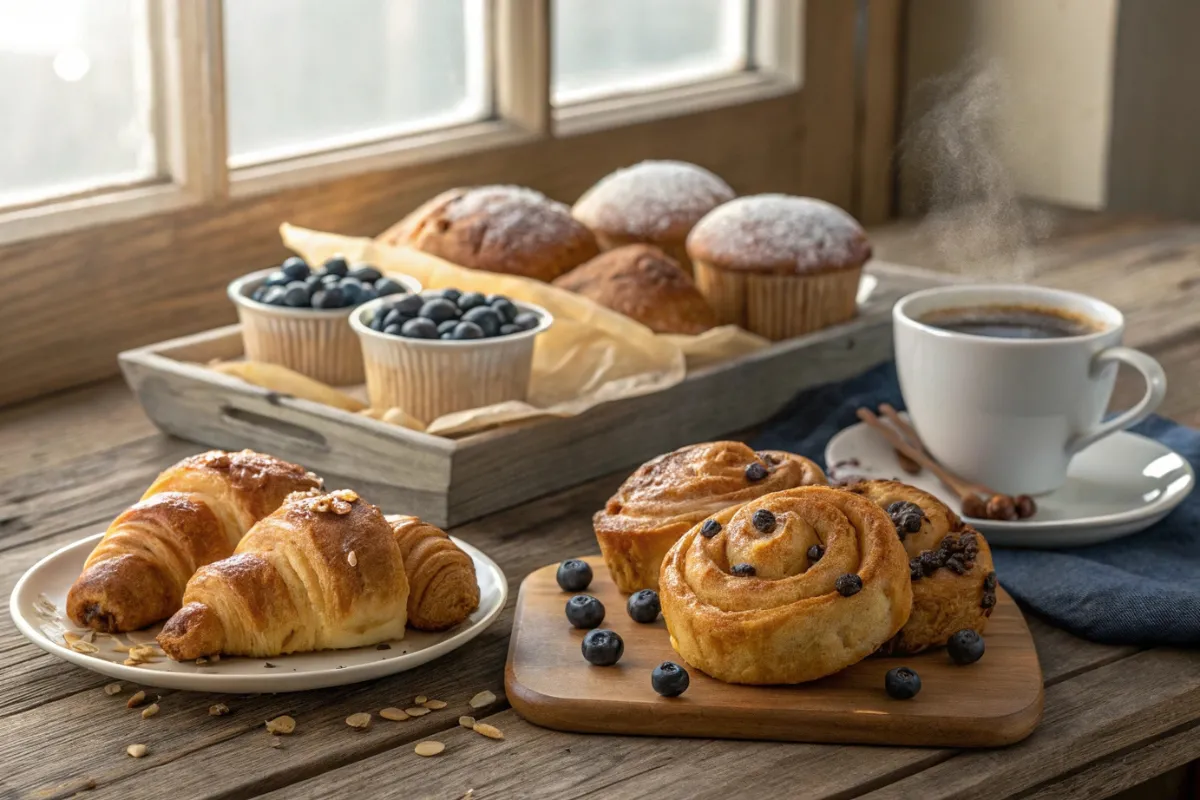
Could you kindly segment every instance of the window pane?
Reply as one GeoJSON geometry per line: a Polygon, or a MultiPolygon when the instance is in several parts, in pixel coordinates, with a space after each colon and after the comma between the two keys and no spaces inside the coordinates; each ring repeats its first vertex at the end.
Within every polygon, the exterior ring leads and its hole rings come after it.
{"type": "Polygon", "coordinates": [[[557,105],[608,95],[681,84],[745,69],[748,62],[749,0],[553,0],[553,101],[557,105]]]}
{"type": "Polygon", "coordinates": [[[156,172],[156,160],[151,121],[151,97],[146,8],[141,0],[0,0],[0,116],[0,205],[12,205],[150,177],[156,172]]]}
{"type": "Polygon", "coordinates": [[[225,3],[227,113],[230,161],[235,164],[257,162],[387,137],[394,134],[483,118],[489,111],[486,68],[485,0],[238,0],[225,3]]]}

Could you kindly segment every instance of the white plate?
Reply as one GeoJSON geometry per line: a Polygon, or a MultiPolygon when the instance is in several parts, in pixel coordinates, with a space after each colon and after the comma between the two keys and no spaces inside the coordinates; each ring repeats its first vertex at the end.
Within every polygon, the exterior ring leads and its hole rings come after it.
{"type": "MultiPolygon", "coordinates": [[[[466,621],[448,631],[432,633],[408,629],[403,640],[390,642],[390,649],[380,650],[375,646],[354,649],[295,654],[267,659],[223,657],[215,664],[178,663],[164,657],[157,663],[125,667],[126,653],[115,650],[116,638],[96,635],[97,654],[82,654],[66,646],[57,628],[83,633],[68,620],[39,610],[39,596],[49,600],[63,618],[68,592],[102,533],[59,549],[30,568],[17,583],[10,598],[10,612],[20,632],[38,647],[64,660],[115,679],[162,688],[223,693],[268,693],[307,690],[356,683],[415,668],[462,646],[485,630],[504,609],[508,588],[504,574],[492,560],[476,548],[452,536],[453,541],[473,559],[480,588],[480,606],[466,621]]],[[[118,637],[124,644],[152,642],[162,626],[158,625],[118,637]]]]}
{"type": "MultiPolygon", "coordinates": [[[[1161,519],[1188,496],[1195,484],[1195,474],[1186,460],[1166,446],[1138,434],[1120,432],[1103,439],[1079,453],[1071,462],[1065,484],[1054,492],[1037,497],[1038,512],[1032,519],[1012,522],[971,518],[967,520],[986,535],[994,545],[1039,548],[1073,547],[1099,543],[1143,530],[1161,519]]],[[[888,442],[862,422],[838,432],[830,441],[825,452],[826,463],[837,474],[899,480],[934,494],[956,510],[961,509],[956,497],[926,470],[915,476],[904,472],[888,442]],[[852,462],[834,470],[835,464],[852,462]]]]}

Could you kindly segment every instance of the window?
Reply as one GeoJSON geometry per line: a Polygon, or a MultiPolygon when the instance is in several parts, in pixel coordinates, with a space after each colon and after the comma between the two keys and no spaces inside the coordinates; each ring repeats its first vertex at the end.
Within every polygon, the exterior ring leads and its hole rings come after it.
{"type": "Polygon", "coordinates": [[[745,70],[749,64],[751,0],[604,0],[553,0],[553,75],[552,100],[556,106],[614,95],[685,84],[745,70]]]}

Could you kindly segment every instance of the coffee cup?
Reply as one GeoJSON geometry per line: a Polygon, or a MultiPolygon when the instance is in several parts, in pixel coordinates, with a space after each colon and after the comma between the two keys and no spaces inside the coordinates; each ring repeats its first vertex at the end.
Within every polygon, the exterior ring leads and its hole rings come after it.
{"type": "Polygon", "coordinates": [[[1110,304],[1075,292],[1019,285],[950,285],[919,291],[902,298],[892,310],[898,379],[910,418],[928,452],[944,466],[963,477],[1005,494],[1042,494],[1062,486],[1071,457],[1093,443],[1142,421],[1160,405],[1166,393],[1166,379],[1160,363],[1145,353],[1121,346],[1125,323],[1122,314],[1110,304]],[[1119,366],[1123,363],[1139,371],[1146,382],[1146,392],[1134,406],[1104,421],[1119,366]]]}

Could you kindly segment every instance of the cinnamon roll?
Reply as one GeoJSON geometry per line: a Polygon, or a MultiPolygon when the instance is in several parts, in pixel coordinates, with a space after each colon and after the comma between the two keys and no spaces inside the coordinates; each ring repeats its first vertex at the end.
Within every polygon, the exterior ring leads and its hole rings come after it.
{"type": "Polygon", "coordinates": [[[593,515],[594,528],[603,557],[618,588],[627,593],[658,586],[659,567],[667,550],[689,529],[715,512],[776,491],[807,485],[827,483],[824,473],[813,461],[782,451],[756,452],[741,442],[721,441],[688,446],[650,460],[633,473],[609,500],[604,509],[593,515]]]}
{"type": "Polygon", "coordinates": [[[827,487],[802,487],[768,495],[715,514],[689,530],[668,552],[661,567],[659,596],[673,647],[687,662],[719,680],[747,684],[787,684],[805,682],[838,672],[876,651],[902,628],[909,616],[913,596],[907,557],[888,514],[864,497],[827,487]]]}
{"type": "Polygon", "coordinates": [[[909,654],[944,645],[956,631],[969,628],[982,633],[995,604],[996,577],[988,544],[982,534],[964,523],[951,509],[930,494],[901,482],[870,479],[848,487],[849,491],[869,499],[887,512],[908,555],[913,593],[913,610],[908,622],[881,650],[881,654],[909,654]]]}

